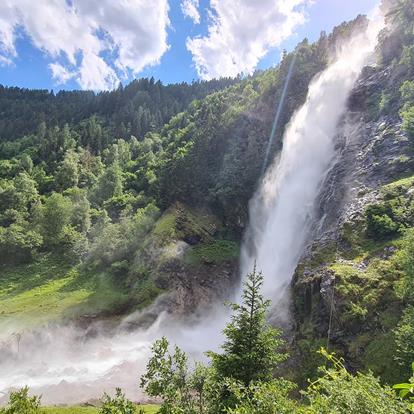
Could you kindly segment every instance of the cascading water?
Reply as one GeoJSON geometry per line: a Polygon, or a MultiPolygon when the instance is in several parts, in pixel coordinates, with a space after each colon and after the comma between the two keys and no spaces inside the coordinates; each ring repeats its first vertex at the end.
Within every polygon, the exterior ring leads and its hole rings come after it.
{"type": "Polygon", "coordinates": [[[382,23],[377,20],[369,23],[365,32],[358,34],[339,48],[335,60],[318,76],[311,82],[306,102],[293,116],[285,132],[282,151],[273,164],[267,171],[260,188],[250,203],[250,221],[246,241],[242,249],[241,272],[243,276],[252,270],[254,261],[265,276],[264,287],[265,294],[274,302],[279,318],[288,317],[284,303],[287,293],[287,289],[309,233],[315,202],[319,194],[321,185],[335,159],[335,138],[338,125],[345,111],[347,99],[363,67],[367,64],[376,44],[376,39],[382,23]]]}
{"type": "MultiPolygon", "coordinates": [[[[242,247],[242,274],[249,272],[255,259],[265,276],[265,294],[275,301],[289,282],[306,239],[314,205],[321,185],[335,157],[335,130],[345,109],[347,97],[361,70],[374,48],[380,24],[369,24],[365,33],[358,35],[341,48],[336,60],[311,83],[306,102],[294,116],[286,131],[282,153],[276,162],[267,171],[263,183],[250,205],[250,222],[251,248],[242,247]]],[[[8,355],[0,355],[0,391],[25,385],[31,386],[34,392],[42,393],[44,402],[71,403],[99,396],[105,391],[111,391],[116,386],[122,386],[130,398],[136,398],[138,391],[138,376],[143,372],[148,355],[150,342],[164,334],[194,356],[199,356],[206,350],[216,347],[226,318],[223,308],[217,309],[215,314],[210,314],[196,324],[189,326],[162,314],[150,329],[131,332],[123,330],[112,336],[96,333],[94,337],[86,339],[84,333],[68,327],[46,329],[40,334],[26,335],[21,339],[20,350],[16,351],[16,344],[10,344],[8,355]]]]}

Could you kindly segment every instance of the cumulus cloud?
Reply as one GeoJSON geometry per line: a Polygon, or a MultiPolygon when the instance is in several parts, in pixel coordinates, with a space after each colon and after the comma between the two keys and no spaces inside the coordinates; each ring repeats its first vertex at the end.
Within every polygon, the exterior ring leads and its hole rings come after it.
{"type": "Polygon", "coordinates": [[[109,89],[115,87],[121,78],[129,72],[136,74],[149,65],[157,64],[168,48],[167,40],[168,14],[168,0],[71,0],[3,0],[0,12],[0,61],[5,62],[10,61],[17,56],[16,39],[22,30],[29,36],[34,46],[40,49],[54,60],[49,66],[53,77],[60,84],[74,77],[83,89],[109,89]]]}
{"type": "Polygon", "coordinates": [[[76,72],[71,72],[66,68],[62,65],[58,63],[50,63],[49,67],[52,73],[52,77],[57,83],[58,84],[65,84],[69,79],[73,78],[76,74],[76,72]]]}
{"type": "Polygon", "coordinates": [[[309,0],[262,0],[258,1],[246,0],[210,0],[210,22],[206,36],[187,39],[187,47],[193,56],[193,61],[200,77],[204,79],[209,79],[224,76],[235,76],[240,73],[250,74],[255,68],[262,57],[272,48],[277,46],[285,39],[291,35],[297,26],[305,22],[305,6],[309,4],[309,0]]]}
{"type": "Polygon", "coordinates": [[[183,0],[181,4],[181,8],[183,13],[185,17],[188,17],[192,19],[195,24],[199,24],[200,23],[199,4],[199,0],[183,0]]]}

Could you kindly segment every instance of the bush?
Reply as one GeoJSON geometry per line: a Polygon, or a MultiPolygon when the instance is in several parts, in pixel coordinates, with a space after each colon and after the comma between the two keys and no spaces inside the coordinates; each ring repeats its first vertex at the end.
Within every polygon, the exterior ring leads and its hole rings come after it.
{"type": "Polygon", "coordinates": [[[411,366],[412,371],[412,375],[408,383],[403,383],[394,385],[393,389],[398,390],[400,398],[407,399],[409,402],[409,410],[414,413],[414,363],[412,363],[411,366]]]}
{"type": "Polygon", "coordinates": [[[404,369],[406,374],[408,374],[409,365],[414,359],[414,306],[410,306],[405,309],[402,317],[397,327],[394,332],[395,334],[395,341],[397,346],[397,350],[396,359],[399,364],[404,369]]]}
{"type": "Polygon", "coordinates": [[[43,414],[43,412],[40,408],[40,397],[38,396],[29,397],[28,393],[30,388],[25,387],[21,389],[10,394],[8,405],[4,408],[0,409],[0,414],[43,414]]]}
{"type": "Polygon", "coordinates": [[[397,233],[400,227],[399,223],[395,222],[392,217],[392,210],[388,206],[382,205],[371,205],[367,207],[365,212],[367,235],[375,239],[382,239],[387,238],[397,233]]]}
{"type": "Polygon", "coordinates": [[[228,414],[293,414],[298,408],[298,403],[289,398],[288,394],[296,387],[294,383],[281,379],[266,383],[261,382],[253,383],[248,387],[244,387],[239,383],[233,383],[230,387],[233,394],[236,398],[236,407],[228,409],[228,414]]]}
{"type": "Polygon", "coordinates": [[[406,80],[402,85],[400,88],[401,98],[404,105],[406,104],[410,104],[410,105],[414,104],[414,81],[406,80]]]}
{"type": "Polygon", "coordinates": [[[104,394],[102,401],[102,406],[99,412],[101,414],[135,414],[137,411],[136,407],[130,400],[126,399],[120,388],[117,388],[115,397],[111,398],[108,394],[104,394]]]}
{"type": "Polygon", "coordinates": [[[407,134],[410,139],[414,140],[414,106],[411,106],[406,109],[401,111],[401,115],[403,122],[403,128],[404,130],[407,134]]]}
{"type": "Polygon", "coordinates": [[[310,414],[395,414],[402,414],[406,413],[406,405],[401,402],[389,386],[382,387],[378,379],[369,374],[358,373],[355,375],[350,374],[343,365],[343,361],[328,353],[322,349],[320,352],[329,360],[332,365],[331,369],[326,367],[321,368],[321,375],[315,382],[311,383],[307,390],[302,394],[307,398],[309,406],[299,412],[310,414]]]}

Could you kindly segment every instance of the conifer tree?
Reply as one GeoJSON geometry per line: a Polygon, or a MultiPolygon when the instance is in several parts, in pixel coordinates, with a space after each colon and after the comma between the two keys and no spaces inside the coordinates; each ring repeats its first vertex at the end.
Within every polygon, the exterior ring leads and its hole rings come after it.
{"type": "Polygon", "coordinates": [[[280,337],[280,331],[269,326],[266,321],[266,312],[271,302],[264,299],[260,291],[263,284],[263,276],[261,272],[256,272],[256,265],[253,270],[247,277],[243,291],[241,304],[230,304],[233,314],[231,320],[224,330],[226,340],[222,346],[223,353],[209,353],[218,378],[230,378],[241,382],[246,386],[255,381],[272,381],[273,371],[277,364],[286,359],[286,354],[280,353],[276,350],[282,345],[283,341],[280,337]]]}

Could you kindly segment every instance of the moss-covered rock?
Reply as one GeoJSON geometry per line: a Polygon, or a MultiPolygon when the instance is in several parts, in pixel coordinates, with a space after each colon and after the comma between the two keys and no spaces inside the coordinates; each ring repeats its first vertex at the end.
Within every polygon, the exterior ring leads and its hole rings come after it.
{"type": "Polygon", "coordinates": [[[412,226],[413,209],[414,177],[408,176],[387,184],[380,188],[376,204],[371,204],[371,209],[382,208],[386,202],[390,212],[389,217],[398,222],[399,230],[379,237],[368,230],[367,210],[353,221],[345,221],[335,232],[335,238],[328,242],[315,242],[297,268],[293,285],[294,291],[294,308],[298,325],[296,335],[296,346],[300,353],[304,372],[308,375],[314,372],[316,362],[312,356],[315,346],[325,342],[348,361],[351,369],[361,369],[370,370],[387,382],[391,383],[403,375],[403,368],[397,365],[396,354],[397,350],[395,333],[404,311],[405,304],[401,291],[404,276],[401,267],[399,253],[402,247],[402,230],[412,226]]]}
{"type": "Polygon", "coordinates": [[[184,259],[185,263],[192,265],[198,265],[201,263],[207,264],[218,263],[225,261],[231,261],[237,259],[239,255],[239,246],[237,242],[226,240],[214,240],[211,242],[205,243],[189,248],[186,252],[184,259]]]}
{"type": "Polygon", "coordinates": [[[214,240],[214,236],[220,231],[220,222],[214,215],[208,212],[188,207],[178,202],[166,210],[156,223],[152,235],[153,241],[160,246],[164,246],[175,241],[181,240],[191,245],[210,242],[214,240]]]}

